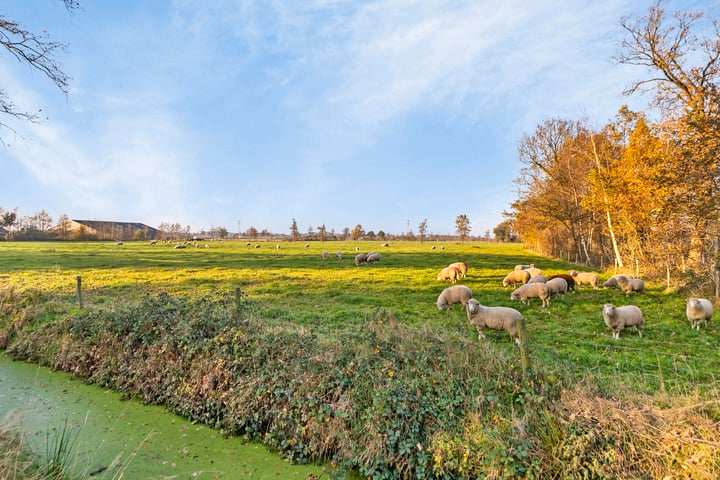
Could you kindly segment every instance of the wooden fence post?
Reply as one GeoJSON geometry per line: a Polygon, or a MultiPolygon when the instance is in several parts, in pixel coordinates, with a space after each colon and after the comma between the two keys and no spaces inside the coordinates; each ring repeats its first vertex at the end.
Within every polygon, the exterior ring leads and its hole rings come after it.
{"type": "Polygon", "coordinates": [[[79,307],[81,308],[83,307],[82,294],[82,283],[81,276],[77,276],[76,279],[77,298],[79,307]]]}
{"type": "Polygon", "coordinates": [[[523,317],[520,317],[517,322],[519,345],[520,352],[521,358],[521,364],[523,371],[523,373],[526,378],[530,376],[531,370],[531,366],[528,349],[528,337],[525,320],[523,317]]]}

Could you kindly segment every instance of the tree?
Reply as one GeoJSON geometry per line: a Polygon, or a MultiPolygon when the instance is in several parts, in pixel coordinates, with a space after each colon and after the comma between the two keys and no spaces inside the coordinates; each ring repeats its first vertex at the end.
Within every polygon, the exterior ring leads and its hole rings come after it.
{"type": "Polygon", "coordinates": [[[358,224],[352,231],[349,237],[353,240],[357,240],[361,239],[365,236],[365,232],[362,226],[363,225],[358,224]]]}
{"type": "MultiPolygon", "coordinates": [[[[25,63],[50,79],[64,94],[68,93],[70,80],[69,76],[65,74],[56,59],[56,54],[65,48],[65,45],[57,42],[51,41],[46,33],[36,34],[25,29],[18,23],[0,15],[0,45],[21,63],[25,63]]],[[[33,113],[21,110],[11,99],[8,93],[5,89],[0,88],[0,113],[16,119],[38,122],[40,118],[40,112],[33,113]]],[[[71,11],[79,7],[79,3],[73,0],[63,0],[66,10],[71,11]]],[[[0,120],[0,130],[7,129],[14,133],[14,129],[4,122],[0,120]]]]}
{"type": "Polygon", "coordinates": [[[291,223],[290,230],[291,241],[297,241],[299,238],[299,231],[297,223],[295,218],[293,218],[291,223]]]}
{"type": "Polygon", "coordinates": [[[427,228],[428,224],[427,219],[424,219],[423,221],[419,223],[418,227],[419,235],[419,240],[421,244],[424,240],[425,236],[427,232],[427,228]]]}
{"type": "Polygon", "coordinates": [[[459,239],[462,244],[468,236],[471,230],[470,222],[468,218],[465,214],[462,214],[457,216],[455,221],[456,229],[459,239]]]}
{"type": "Polygon", "coordinates": [[[10,228],[16,223],[17,219],[17,207],[12,211],[5,211],[2,215],[2,220],[0,225],[10,228]]]}
{"type": "Polygon", "coordinates": [[[318,232],[320,239],[321,242],[324,242],[326,239],[327,232],[326,227],[324,224],[319,227],[318,228],[318,232]]]}
{"type": "Polygon", "coordinates": [[[246,234],[248,237],[254,240],[257,239],[258,235],[258,232],[256,228],[252,226],[251,227],[247,229],[246,234]]]}
{"type": "Polygon", "coordinates": [[[500,223],[493,229],[493,233],[496,241],[505,242],[510,242],[514,240],[513,229],[513,220],[507,219],[500,223]]]}

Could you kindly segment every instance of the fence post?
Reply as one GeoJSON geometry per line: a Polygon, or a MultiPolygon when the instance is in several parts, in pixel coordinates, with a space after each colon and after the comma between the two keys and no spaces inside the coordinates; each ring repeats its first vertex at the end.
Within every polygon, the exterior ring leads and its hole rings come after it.
{"type": "Polygon", "coordinates": [[[79,307],[81,308],[83,307],[82,294],[82,283],[81,276],[77,276],[76,278],[76,282],[77,298],[79,307]]]}
{"type": "Polygon", "coordinates": [[[525,320],[524,317],[520,317],[517,322],[519,345],[520,352],[521,358],[521,364],[523,371],[523,373],[526,378],[530,376],[531,370],[531,366],[528,349],[528,338],[525,320]]]}

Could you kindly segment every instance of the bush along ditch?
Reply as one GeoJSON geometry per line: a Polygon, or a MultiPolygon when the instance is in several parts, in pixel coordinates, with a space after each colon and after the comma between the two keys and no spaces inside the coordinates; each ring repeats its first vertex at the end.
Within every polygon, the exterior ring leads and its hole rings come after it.
{"type": "MultiPolygon", "coordinates": [[[[649,418],[645,415],[625,415],[622,402],[615,405],[614,414],[605,416],[605,430],[592,428],[592,405],[599,404],[587,387],[578,393],[561,385],[560,375],[524,374],[514,349],[497,349],[491,341],[478,343],[463,324],[453,331],[406,327],[379,309],[359,327],[339,331],[259,318],[260,306],[231,294],[200,297],[177,297],[161,294],[110,310],[78,310],[48,322],[24,313],[23,325],[7,332],[9,355],[73,373],[87,381],[151,403],[166,405],[169,410],[234,436],[264,443],[295,463],[326,463],[334,478],[360,476],[375,479],[561,478],[607,478],[682,473],[689,448],[672,449],[671,442],[664,442],[665,458],[658,458],[647,427],[639,439],[631,423],[612,430],[614,417],[649,418]]],[[[718,424],[694,409],[673,409],[674,421],[661,422],[662,412],[654,409],[653,425],[667,424],[670,436],[688,412],[695,412],[696,437],[718,438],[718,424]]],[[[705,442],[708,452],[702,463],[705,472],[720,473],[718,452],[705,442]]]]}

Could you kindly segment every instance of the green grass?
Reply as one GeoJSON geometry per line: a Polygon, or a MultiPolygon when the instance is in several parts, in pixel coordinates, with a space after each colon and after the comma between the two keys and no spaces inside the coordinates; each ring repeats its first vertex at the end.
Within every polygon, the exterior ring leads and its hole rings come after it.
{"type": "MultiPolygon", "coordinates": [[[[379,242],[311,242],[307,249],[304,242],[282,242],[279,251],[273,243],[260,242],[260,249],[241,241],[207,242],[210,248],[173,249],[173,244],[150,245],[146,242],[126,242],[122,247],[110,242],[75,243],[71,242],[0,242],[0,296],[31,294],[41,299],[45,318],[48,322],[74,308],[76,277],[82,276],[84,308],[108,308],[135,301],[147,293],[167,292],[173,295],[202,295],[239,289],[255,304],[260,316],[285,320],[331,335],[336,331],[360,326],[380,308],[402,324],[456,330],[470,338],[475,335],[459,308],[439,312],[435,306],[436,296],[449,284],[435,280],[438,270],[450,263],[464,260],[469,266],[468,278],[460,282],[470,287],[481,304],[512,306],[527,316],[532,360],[546,369],[581,378],[586,375],[596,376],[609,388],[620,385],[642,394],[666,390],[685,393],[716,385],[720,368],[720,359],[715,352],[719,330],[715,322],[698,332],[691,329],[684,315],[684,297],[666,290],[664,285],[647,280],[648,293],[628,298],[618,290],[592,290],[585,286],[542,309],[537,300],[527,307],[509,299],[511,288],[502,288],[501,280],[517,263],[534,263],[547,274],[564,273],[579,266],[534,255],[515,244],[475,243],[443,243],[444,249],[431,250],[431,243],[391,242],[389,247],[381,247],[379,242]],[[600,304],[609,302],[617,305],[636,304],[643,309],[646,326],[641,339],[633,328],[622,332],[620,341],[614,341],[601,319],[600,304]],[[355,246],[362,252],[373,250],[383,254],[380,264],[354,266],[355,246]],[[344,251],[343,261],[333,257],[336,250],[344,251]],[[330,251],[330,260],[321,259],[322,250],[330,251]]],[[[510,354],[515,348],[503,332],[491,332],[485,341],[510,354]]]]}

